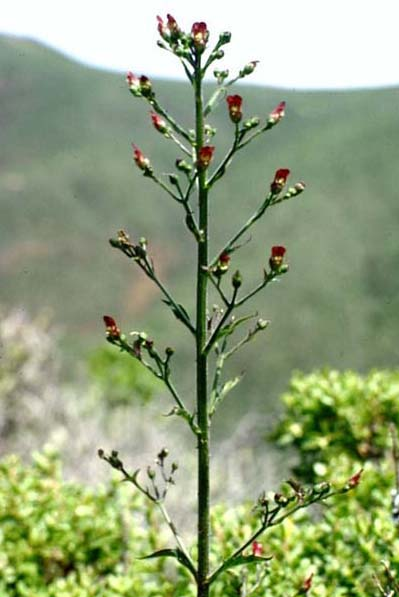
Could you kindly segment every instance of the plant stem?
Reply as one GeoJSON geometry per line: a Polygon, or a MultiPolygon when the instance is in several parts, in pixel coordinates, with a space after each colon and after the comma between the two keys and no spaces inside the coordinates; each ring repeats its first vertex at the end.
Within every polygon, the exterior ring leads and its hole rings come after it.
{"type": "MultiPolygon", "coordinates": [[[[207,384],[208,380],[207,356],[203,351],[206,342],[207,326],[207,288],[208,276],[207,272],[208,250],[208,193],[205,169],[199,167],[198,176],[199,225],[201,233],[201,238],[198,244],[197,277],[197,297],[196,306],[197,310],[196,331],[197,391],[197,415],[200,432],[198,438],[198,524],[197,528],[198,554],[198,574],[197,579],[198,597],[208,597],[209,593],[208,577],[209,571],[209,533],[210,505],[209,496],[210,490],[209,467],[209,425],[207,384]]],[[[199,52],[196,57],[194,86],[195,92],[196,146],[197,162],[199,159],[199,152],[204,143],[204,127],[201,60],[199,52]]]]}

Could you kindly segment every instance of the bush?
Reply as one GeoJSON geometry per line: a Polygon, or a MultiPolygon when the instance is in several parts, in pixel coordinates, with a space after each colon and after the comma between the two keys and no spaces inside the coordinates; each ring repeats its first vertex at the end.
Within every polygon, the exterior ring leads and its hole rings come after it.
{"type": "MultiPolygon", "coordinates": [[[[373,577],[379,570],[381,560],[389,561],[392,575],[399,575],[399,537],[391,513],[391,489],[396,483],[390,451],[388,427],[390,420],[396,421],[398,409],[395,399],[398,376],[395,372],[374,372],[364,377],[351,372],[340,373],[325,371],[306,376],[297,373],[284,400],[286,410],[275,435],[285,444],[299,448],[300,464],[310,463],[312,480],[320,480],[320,472],[338,484],[344,483],[361,465],[365,469],[360,484],[349,498],[337,496],[325,506],[301,512],[266,533],[263,542],[264,554],[274,556],[267,565],[256,564],[245,569],[235,568],[221,575],[213,587],[212,597],[254,596],[292,597],[310,573],[314,573],[312,592],[313,597],[367,597],[377,594],[373,577]],[[302,426],[303,436],[298,434],[294,425],[302,426]],[[326,436],[325,446],[320,440],[326,436]],[[363,432],[359,419],[366,428],[363,432]],[[368,447],[366,461],[365,441],[368,447]]],[[[59,458],[48,448],[41,453],[35,453],[32,465],[23,465],[17,457],[11,455],[0,464],[0,595],[10,597],[110,597],[139,595],[143,597],[194,597],[193,587],[186,571],[167,559],[149,560],[139,558],[171,545],[173,539],[164,531],[155,508],[129,486],[116,481],[93,487],[63,480],[59,458]]],[[[258,525],[257,514],[250,503],[233,509],[222,505],[215,506],[212,523],[212,564],[229,554],[247,538],[258,525]]],[[[272,502],[276,497],[271,493],[268,497],[272,502]]]]}

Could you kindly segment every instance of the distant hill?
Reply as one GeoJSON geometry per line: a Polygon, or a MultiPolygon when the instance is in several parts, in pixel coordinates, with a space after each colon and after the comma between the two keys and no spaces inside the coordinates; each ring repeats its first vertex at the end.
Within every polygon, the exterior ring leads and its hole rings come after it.
{"type": "MultiPolygon", "coordinates": [[[[172,172],[178,152],[151,127],[146,104],[129,96],[123,76],[87,68],[33,42],[0,36],[0,302],[5,305],[18,304],[32,312],[49,307],[66,333],[65,346],[74,359],[86,349],[103,341],[102,313],[112,313],[126,329],[147,329],[160,343],[171,344],[187,356],[188,339],[161,303],[159,294],[122,255],[108,247],[107,239],[123,226],[135,237],[147,236],[163,278],[192,311],[194,247],[181,222],[182,213],[152,182],[143,178],[132,163],[130,144],[132,140],[143,149],[159,172],[172,172]]],[[[288,101],[285,121],[241,154],[219,186],[211,204],[215,251],[246,216],[257,206],[277,167],[291,167],[293,181],[304,180],[309,184],[305,194],[273,211],[253,232],[253,238],[236,261],[248,286],[258,280],[272,244],[285,244],[291,268],[290,274],[259,298],[256,307],[263,316],[272,320],[270,330],[238,357],[235,367],[248,371],[245,380],[225,408],[227,414],[233,401],[239,409],[249,402],[268,407],[286,383],[292,368],[309,369],[326,365],[364,370],[374,366],[396,366],[398,362],[399,287],[398,190],[399,89],[340,92],[301,92],[240,86],[239,91],[245,100],[245,115],[266,116],[281,99],[288,101]]],[[[187,88],[180,82],[153,81],[159,99],[188,126],[193,115],[187,88]]],[[[219,158],[229,142],[232,127],[222,104],[211,121],[219,130],[215,141],[219,158]]]]}

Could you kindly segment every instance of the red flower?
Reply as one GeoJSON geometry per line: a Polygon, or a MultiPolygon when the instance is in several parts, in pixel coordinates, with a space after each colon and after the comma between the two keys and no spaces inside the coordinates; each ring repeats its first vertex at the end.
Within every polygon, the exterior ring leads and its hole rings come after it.
{"type": "Polygon", "coordinates": [[[150,80],[147,76],[143,75],[140,78],[140,89],[141,93],[144,97],[148,97],[152,95],[153,94],[152,89],[152,85],[150,80]]]}
{"type": "Polygon", "coordinates": [[[263,545],[260,543],[256,541],[255,540],[252,544],[252,553],[253,555],[258,557],[262,555],[263,551],[263,545]]]}
{"type": "Polygon", "coordinates": [[[195,22],[192,26],[191,33],[194,46],[197,50],[202,51],[205,49],[209,36],[209,32],[207,28],[207,24],[204,22],[195,22]]]}
{"type": "Polygon", "coordinates": [[[162,118],[154,112],[150,112],[152,122],[156,130],[163,134],[167,134],[169,130],[167,125],[164,119],[162,118]]]}
{"type": "Polygon", "coordinates": [[[288,177],[290,173],[290,169],[280,169],[276,171],[273,182],[271,184],[271,191],[274,195],[280,192],[286,183],[288,177]]]}
{"type": "Polygon", "coordinates": [[[219,257],[219,262],[225,265],[229,263],[230,259],[231,259],[229,254],[226,251],[222,253],[221,254],[219,257]]]}
{"type": "Polygon", "coordinates": [[[212,159],[215,148],[214,146],[204,146],[200,148],[198,156],[197,167],[200,169],[206,169],[209,165],[212,159]]]}
{"type": "Polygon", "coordinates": [[[166,25],[161,17],[157,16],[158,26],[158,30],[161,36],[165,41],[169,41],[169,39],[176,40],[179,36],[181,32],[179,27],[176,21],[172,15],[167,14],[167,21],[166,25]]]}
{"type": "Polygon", "coordinates": [[[285,109],[286,103],[287,102],[283,101],[278,104],[270,114],[268,120],[268,124],[272,125],[276,124],[283,118],[285,114],[285,109]]]}
{"type": "Polygon", "coordinates": [[[106,333],[107,337],[115,338],[119,338],[120,336],[120,330],[117,325],[114,319],[110,316],[104,315],[106,316],[103,316],[104,323],[106,327],[106,333]]]}
{"type": "Polygon", "coordinates": [[[132,145],[134,152],[134,160],[136,164],[141,170],[145,171],[149,171],[151,167],[150,164],[150,160],[144,156],[144,155],[141,151],[136,145],[132,144],[132,145]]]}
{"type": "Polygon", "coordinates": [[[281,267],[283,265],[284,257],[284,256],[286,252],[286,248],[283,246],[273,246],[271,249],[271,255],[269,259],[269,264],[273,272],[274,271],[278,271],[281,267]]]}
{"type": "Polygon", "coordinates": [[[242,116],[242,110],[241,110],[243,98],[239,95],[230,95],[226,97],[226,101],[228,105],[229,115],[232,122],[237,123],[241,120],[242,116]]]}
{"type": "Polygon", "coordinates": [[[361,479],[362,474],[364,469],[362,468],[349,479],[347,483],[351,489],[357,487],[361,479]]]}

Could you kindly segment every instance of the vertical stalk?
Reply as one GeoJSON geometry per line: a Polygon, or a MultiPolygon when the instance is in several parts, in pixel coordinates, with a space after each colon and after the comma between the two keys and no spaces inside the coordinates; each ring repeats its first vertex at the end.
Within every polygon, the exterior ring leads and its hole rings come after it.
{"type": "MultiPolygon", "coordinates": [[[[207,329],[207,274],[206,270],[208,263],[208,194],[205,169],[200,168],[198,175],[199,225],[202,237],[198,243],[196,321],[197,408],[198,425],[200,429],[198,440],[198,538],[198,597],[208,597],[209,593],[208,577],[209,571],[209,523],[210,513],[209,490],[210,486],[209,473],[209,425],[208,402],[208,369],[207,364],[208,358],[204,351],[207,329]]],[[[204,128],[201,57],[198,52],[196,59],[194,84],[195,92],[196,148],[197,162],[199,158],[199,152],[204,143],[204,128]]]]}

